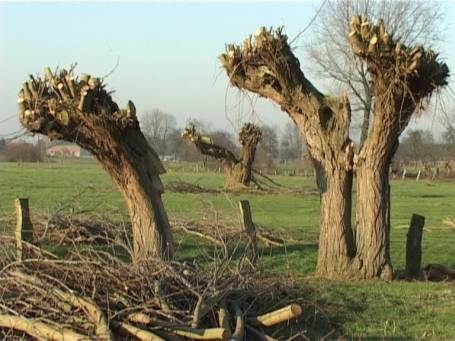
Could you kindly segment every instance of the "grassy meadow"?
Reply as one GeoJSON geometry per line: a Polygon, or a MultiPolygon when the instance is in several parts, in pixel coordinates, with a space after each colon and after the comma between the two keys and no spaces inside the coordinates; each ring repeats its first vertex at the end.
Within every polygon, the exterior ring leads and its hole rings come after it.
{"type": "MultiPolygon", "coordinates": [[[[455,339],[455,285],[447,283],[411,282],[398,281],[391,283],[376,281],[355,283],[324,281],[314,278],[317,250],[319,211],[319,197],[316,193],[313,178],[276,176],[273,180],[289,188],[304,188],[305,194],[288,193],[266,194],[257,192],[239,193],[226,192],[208,193],[180,193],[168,191],[163,196],[170,220],[191,220],[214,225],[218,223],[232,225],[239,222],[238,201],[244,198],[251,201],[254,223],[287,239],[286,247],[262,248],[261,266],[270,277],[280,276],[285,281],[290,281],[302,288],[302,296],[321,313],[315,314],[308,311],[305,328],[311,338],[316,339],[326,336],[327,340],[341,335],[346,339],[455,339]]],[[[0,163],[0,231],[8,229],[14,219],[13,201],[17,197],[29,197],[32,215],[52,215],[57,211],[64,215],[71,210],[78,214],[107,214],[113,220],[127,220],[128,216],[121,195],[108,176],[94,160],[67,161],[34,164],[0,163]]],[[[424,215],[426,219],[423,241],[423,264],[436,263],[455,265],[455,230],[442,222],[447,218],[455,219],[455,182],[435,181],[396,180],[391,182],[392,196],[391,227],[391,251],[394,268],[401,271],[404,266],[406,234],[412,212],[424,215]]],[[[168,171],[163,177],[165,184],[182,181],[208,188],[219,188],[223,186],[224,175],[212,172],[195,172],[192,164],[166,164],[168,171]]],[[[203,240],[176,233],[178,258],[190,260],[210,251],[210,246],[203,240]]]]}

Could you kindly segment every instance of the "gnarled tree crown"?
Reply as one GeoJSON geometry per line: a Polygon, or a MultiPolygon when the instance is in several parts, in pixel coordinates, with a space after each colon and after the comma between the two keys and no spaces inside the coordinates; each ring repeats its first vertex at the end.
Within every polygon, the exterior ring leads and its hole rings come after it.
{"type": "MultiPolygon", "coordinates": [[[[220,60],[227,73],[232,85],[242,89],[248,90],[271,99],[281,106],[298,125],[313,158],[321,162],[325,161],[325,156],[331,154],[330,150],[336,149],[341,151],[350,143],[348,132],[351,116],[349,102],[346,95],[339,98],[324,95],[304,76],[298,60],[294,55],[285,35],[280,27],[276,30],[261,28],[255,32],[254,36],[247,37],[241,47],[232,44],[226,45],[226,52],[220,56],[220,60]]],[[[331,163],[341,167],[344,161],[333,159],[331,163]]]]}
{"type": "Polygon", "coordinates": [[[349,25],[349,38],[354,54],[366,62],[369,72],[372,77],[372,82],[375,87],[375,97],[383,97],[402,101],[403,105],[409,100],[410,107],[401,106],[400,110],[393,113],[412,115],[416,107],[420,108],[423,100],[427,99],[433,91],[448,84],[449,70],[447,65],[439,60],[438,54],[430,49],[426,49],[421,46],[409,47],[404,45],[385,30],[383,21],[379,20],[376,24],[372,25],[365,16],[353,16],[349,25]],[[386,90],[386,94],[379,92],[386,90]]]}
{"type": "MultiPolygon", "coordinates": [[[[129,138],[128,147],[135,151],[135,143],[142,144],[142,139],[138,140],[138,135],[142,136],[136,114],[134,103],[129,100],[127,108],[122,109],[115,103],[102,80],[87,74],[82,74],[78,77],[74,75],[74,68],[57,70],[54,74],[48,66],[44,73],[44,77],[30,75],[30,79],[24,83],[18,95],[18,104],[21,124],[29,131],[46,135],[51,139],[60,139],[76,143],[89,150],[98,158],[103,158],[108,154],[115,157],[119,149],[120,141],[129,138]]],[[[144,151],[153,155],[154,162],[150,166],[156,174],[164,173],[164,168],[155,152],[149,147],[145,148],[141,145],[137,150],[138,154],[144,151]]]]}
{"type": "MultiPolygon", "coordinates": [[[[323,164],[342,165],[346,157],[342,152],[350,145],[349,130],[351,115],[350,105],[346,95],[337,98],[322,94],[305,76],[300,68],[300,63],[293,53],[281,28],[275,30],[259,28],[254,35],[246,38],[242,45],[227,44],[225,52],[219,57],[222,65],[225,69],[232,85],[258,94],[271,99],[281,106],[299,127],[312,157],[323,164]],[[338,158],[332,151],[337,151],[338,158]],[[329,155],[335,160],[330,161],[329,155]]],[[[380,21],[375,25],[371,25],[366,17],[354,16],[349,25],[349,37],[354,54],[365,62],[371,75],[374,92],[376,112],[383,112],[376,118],[376,122],[383,120],[393,121],[393,131],[389,137],[394,141],[404,129],[411,116],[430,96],[433,91],[446,84],[449,73],[447,65],[439,61],[437,54],[420,46],[414,47],[406,47],[384,30],[384,24],[380,21]]]]}

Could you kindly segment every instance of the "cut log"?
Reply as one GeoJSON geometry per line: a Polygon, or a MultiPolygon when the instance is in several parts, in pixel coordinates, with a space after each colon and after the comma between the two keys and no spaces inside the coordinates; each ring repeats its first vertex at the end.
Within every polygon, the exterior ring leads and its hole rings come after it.
{"type": "Polygon", "coordinates": [[[406,268],[405,272],[407,277],[416,279],[420,277],[421,269],[421,263],[422,253],[421,246],[424,223],[425,223],[425,217],[417,214],[413,214],[411,218],[410,226],[407,234],[406,253],[406,268]]]}
{"type": "Polygon", "coordinates": [[[269,327],[282,322],[288,321],[293,318],[299,317],[302,313],[302,309],[300,305],[296,304],[292,304],[282,308],[275,311],[270,312],[266,314],[262,315],[256,317],[255,320],[264,326],[269,327]]]}
{"type": "Polygon", "coordinates": [[[26,317],[4,314],[0,314],[0,327],[21,331],[33,337],[41,340],[62,341],[78,341],[87,340],[90,338],[85,335],[77,333],[67,328],[59,328],[40,321],[24,318],[26,317]]]}
{"type": "Polygon", "coordinates": [[[134,313],[128,316],[128,320],[141,323],[147,325],[151,325],[162,328],[167,331],[176,335],[198,340],[202,340],[219,339],[224,340],[230,337],[231,333],[229,329],[221,328],[209,328],[205,329],[201,328],[194,328],[186,326],[180,325],[158,320],[147,315],[143,313],[134,313]]]}
{"type": "Polygon", "coordinates": [[[139,328],[127,323],[114,321],[112,323],[115,328],[119,328],[132,335],[136,338],[142,341],[164,341],[166,340],[157,335],[149,331],[139,328]]]}
{"type": "Polygon", "coordinates": [[[226,340],[232,335],[229,331],[223,328],[216,328],[198,329],[187,327],[175,327],[174,328],[168,327],[166,329],[171,332],[177,335],[186,337],[191,339],[200,340],[226,340]]]}
{"type": "Polygon", "coordinates": [[[16,256],[18,261],[21,261],[23,257],[23,241],[31,243],[33,240],[33,226],[30,218],[29,207],[29,203],[27,198],[18,198],[15,200],[16,220],[16,228],[15,232],[16,242],[16,256]]]}

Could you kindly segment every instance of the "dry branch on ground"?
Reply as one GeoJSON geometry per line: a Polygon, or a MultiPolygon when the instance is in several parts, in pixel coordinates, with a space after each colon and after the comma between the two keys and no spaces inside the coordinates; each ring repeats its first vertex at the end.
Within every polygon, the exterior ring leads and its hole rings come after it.
{"type": "MultiPolygon", "coordinates": [[[[101,339],[106,340],[117,338],[146,340],[173,339],[226,339],[232,335],[237,341],[250,332],[248,327],[267,335],[271,330],[250,321],[258,321],[256,317],[296,302],[297,296],[294,290],[284,285],[261,279],[261,275],[237,254],[235,258],[227,255],[207,265],[191,264],[150,259],[140,264],[131,265],[123,249],[127,249],[125,235],[121,239],[108,237],[117,234],[97,228],[91,232],[102,232],[98,238],[87,238],[66,246],[65,256],[57,256],[29,243],[23,245],[28,257],[21,262],[16,262],[14,253],[2,252],[0,256],[0,335],[12,340],[33,338],[55,340],[101,339]]],[[[14,250],[14,237],[1,236],[0,241],[5,250],[14,250]]],[[[77,219],[71,222],[72,227],[62,228],[59,232],[66,234],[65,229],[74,229],[77,219]]],[[[56,238],[55,231],[49,231],[47,237],[56,238]]]]}

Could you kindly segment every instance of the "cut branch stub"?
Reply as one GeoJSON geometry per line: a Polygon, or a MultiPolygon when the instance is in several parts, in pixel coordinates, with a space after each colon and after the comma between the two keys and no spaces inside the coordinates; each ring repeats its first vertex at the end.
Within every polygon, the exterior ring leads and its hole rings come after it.
{"type": "Polygon", "coordinates": [[[44,134],[51,139],[59,139],[73,142],[90,151],[100,162],[104,168],[112,177],[124,195],[130,214],[133,230],[133,258],[137,261],[153,257],[167,258],[173,255],[173,243],[168,220],[161,198],[163,187],[159,174],[166,172],[157,154],[148,144],[139,127],[134,104],[130,100],[126,108],[120,109],[106,89],[101,79],[85,74],[78,77],[73,76],[73,67],[68,71],[63,69],[55,73],[46,67],[44,78],[30,76],[30,80],[25,82],[19,93],[18,104],[21,124],[30,132],[44,134]]]}
{"type": "Polygon", "coordinates": [[[385,89],[391,94],[390,98],[400,102],[402,110],[398,111],[411,116],[416,107],[422,105],[421,101],[438,88],[448,84],[449,70],[447,64],[440,61],[437,53],[430,49],[425,49],[421,46],[407,47],[387,32],[382,21],[378,21],[375,25],[371,25],[366,17],[355,16],[351,18],[349,38],[354,53],[367,63],[369,72],[373,77],[376,98],[379,94],[378,85],[384,98],[385,89]],[[411,103],[409,108],[403,107],[406,101],[411,103]]]}

